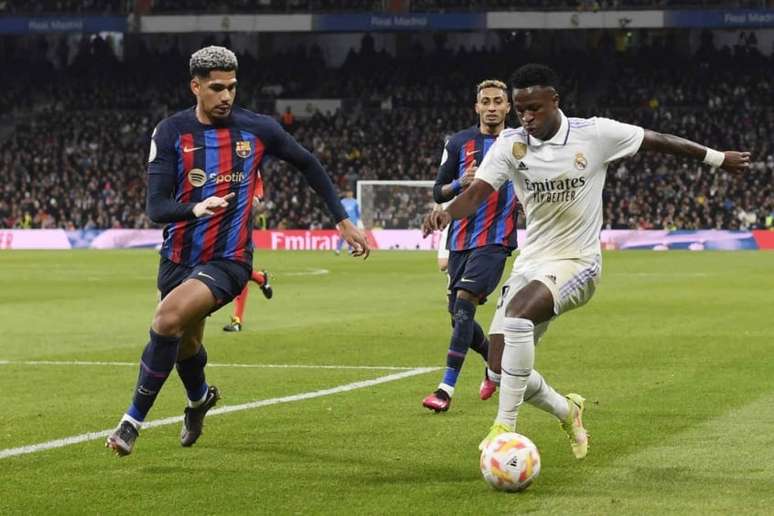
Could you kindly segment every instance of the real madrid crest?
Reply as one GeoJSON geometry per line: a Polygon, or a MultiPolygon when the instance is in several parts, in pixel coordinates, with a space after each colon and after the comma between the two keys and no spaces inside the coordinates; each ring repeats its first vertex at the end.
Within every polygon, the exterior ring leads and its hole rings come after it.
{"type": "Polygon", "coordinates": [[[195,187],[201,187],[206,183],[207,179],[206,173],[202,169],[194,168],[189,171],[187,176],[190,183],[195,187]]]}
{"type": "Polygon", "coordinates": [[[587,160],[583,154],[583,153],[578,152],[580,153],[576,153],[575,158],[575,168],[579,170],[585,170],[588,164],[587,160]]]}
{"type": "Polygon", "coordinates": [[[512,153],[515,159],[522,159],[526,155],[527,151],[527,147],[526,143],[520,142],[515,142],[512,147],[512,153]]]}
{"type": "Polygon", "coordinates": [[[250,154],[252,150],[250,141],[237,141],[235,150],[237,155],[241,158],[247,158],[250,154]]]}

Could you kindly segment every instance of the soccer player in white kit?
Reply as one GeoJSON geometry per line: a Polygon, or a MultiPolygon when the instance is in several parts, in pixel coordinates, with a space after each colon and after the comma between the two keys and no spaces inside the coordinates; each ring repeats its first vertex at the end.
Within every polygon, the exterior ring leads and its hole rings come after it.
{"type": "Polygon", "coordinates": [[[589,301],[599,280],[602,268],[599,235],[602,225],[602,195],[608,163],[645,150],[701,159],[711,166],[734,172],[744,171],[751,165],[749,152],[718,151],[677,136],[663,134],[604,118],[569,118],[559,109],[558,78],[553,70],[543,65],[529,64],[518,69],[511,78],[513,104],[522,127],[503,131],[479,167],[473,183],[445,209],[428,214],[423,225],[425,233],[444,228],[451,220],[463,218],[475,211],[482,201],[506,181],[511,180],[526,214],[527,237],[508,280],[502,290],[489,334],[504,334],[505,344],[501,364],[502,375],[498,414],[481,448],[497,435],[515,430],[519,407],[525,400],[556,416],[570,439],[573,452],[579,460],[587,455],[588,437],[582,422],[584,399],[578,394],[559,395],[534,368],[534,348],[552,319],[589,301]]]}

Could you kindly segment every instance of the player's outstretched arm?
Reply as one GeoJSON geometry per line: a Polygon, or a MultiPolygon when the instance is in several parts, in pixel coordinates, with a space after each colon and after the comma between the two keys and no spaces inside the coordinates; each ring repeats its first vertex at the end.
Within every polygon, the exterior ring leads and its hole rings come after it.
{"type": "Polygon", "coordinates": [[[681,137],[669,134],[660,133],[646,129],[640,149],[648,151],[654,151],[703,160],[703,162],[717,168],[721,168],[730,172],[741,172],[750,169],[750,153],[738,151],[718,151],[681,137]]]}
{"type": "Polygon", "coordinates": [[[472,215],[486,198],[494,192],[494,188],[487,182],[481,179],[474,179],[468,188],[460,195],[455,198],[449,206],[442,210],[434,210],[425,217],[422,226],[423,236],[426,237],[434,231],[443,229],[453,220],[461,219],[472,215]]]}
{"type": "Polygon", "coordinates": [[[367,259],[370,253],[370,247],[364,233],[360,230],[347,218],[345,218],[339,222],[336,226],[341,238],[345,240],[350,245],[352,250],[351,252],[352,256],[357,257],[361,256],[365,259],[367,259]]]}

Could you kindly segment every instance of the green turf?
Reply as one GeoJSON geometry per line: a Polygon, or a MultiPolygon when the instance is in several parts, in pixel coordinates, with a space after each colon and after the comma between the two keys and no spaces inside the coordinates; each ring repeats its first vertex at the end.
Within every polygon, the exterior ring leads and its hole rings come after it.
{"type": "MultiPolygon", "coordinates": [[[[590,457],[578,463],[554,419],[528,406],[523,410],[518,430],[534,440],[542,453],[543,471],[535,484],[522,494],[502,494],[489,489],[480,477],[476,447],[496,413],[496,402],[476,399],[482,361],[471,353],[450,412],[438,416],[421,409],[420,400],[440,381],[440,371],[313,399],[277,404],[208,418],[205,435],[195,447],[183,450],[177,442],[178,424],[143,430],[134,454],[118,461],[103,448],[103,439],[0,460],[0,514],[247,514],[498,514],[528,512],[551,514],[766,514],[774,513],[774,341],[774,254],[762,252],[696,253],[617,252],[606,255],[602,282],[592,303],[555,321],[537,351],[537,366],[560,391],[578,390],[590,400],[586,421],[592,435],[590,457]]],[[[0,451],[112,428],[128,403],[155,303],[156,256],[151,251],[2,252],[0,256],[0,359],[0,367],[0,451]],[[33,365],[20,362],[42,360],[131,362],[127,365],[33,365]]],[[[445,280],[430,253],[378,252],[365,262],[326,253],[259,253],[256,260],[272,271],[276,298],[267,302],[255,288],[248,304],[245,333],[223,334],[230,307],[211,317],[205,337],[212,363],[432,367],[444,365],[449,329],[444,296],[445,280]],[[299,275],[323,268],[329,274],[299,275]]],[[[222,405],[234,405],[331,388],[401,372],[392,369],[212,368],[207,373],[224,394],[222,405]]],[[[149,419],[181,415],[184,397],[178,379],[172,376],[149,419]]],[[[479,318],[487,326],[494,302],[481,308],[479,318]]]]}

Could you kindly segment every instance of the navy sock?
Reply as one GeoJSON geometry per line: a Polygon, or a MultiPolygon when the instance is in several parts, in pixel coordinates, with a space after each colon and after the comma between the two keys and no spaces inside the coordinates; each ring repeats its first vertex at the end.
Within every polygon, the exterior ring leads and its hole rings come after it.
{"type": "Polygon", "coordinates": [[[474,321],[476,306],[470,302],[458,297],[455,301],[453,314],[454,324],[449,350],[447,354],[447,367],[443,379],[443,384],[454,387],[463,364],[468,349],[473,338],[475,321],[474,321]]]}
{"type": "Polygon", "coordinates": [[[474,331],[472,340],[470,346],[470,348],[477,352],[486,362],[488,359],[488,355],[489,343],[487,338],[483,330],[479,324],[475,321],[473,321],[474,327],[474,331]]]}
{"type": "Polygon", "coordinates": [[[176,367],[181,380],[185,387],[187,394],[189,400],[193,402],[200,401],[207,391],[208,387],[206,383],[204,369],[207,363],[207,353],[205,347],[202,345],[197,353],[190,357],[177,362],[176,367]]]}
{"type": "Polygon", "coordinates": [[[149,342],[146,346],[141,358],[139,375],[133,400],[127,412],[128,415],[137,421],[143,421],[151,408],[159,392],[174,366],[181,337],[163,336],[159,335],[151,329],[149,342]]]}

